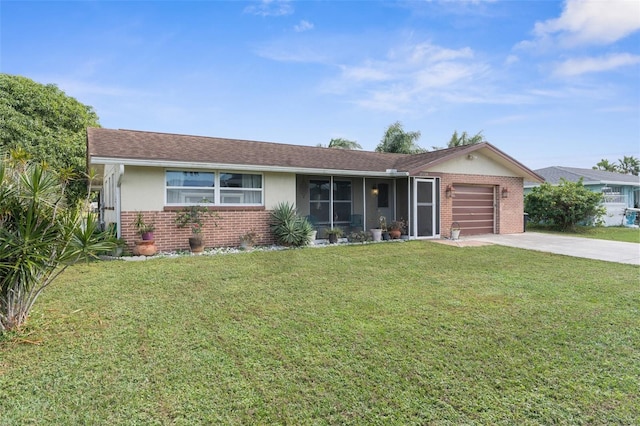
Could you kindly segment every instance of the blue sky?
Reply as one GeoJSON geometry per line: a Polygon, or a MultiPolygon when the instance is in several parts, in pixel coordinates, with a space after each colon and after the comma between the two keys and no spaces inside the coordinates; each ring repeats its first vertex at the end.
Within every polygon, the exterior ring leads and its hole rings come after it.
{"type": "Polygon", "coordinates": [[[590,168],[603,157],[615,162],[624,155],[640,156],[640,4],[637,0],[583,1],[325,1],[230,1],[103,1],[5,1],[0,2],[0,72],[25,76],[41,83],[51,83],[96,110],[103,127],[213,136],[308,145],[325,144],[338,136],[357,141],[367,150],[374,150],[389,124],[400,120],[407,131],[421,131],[420,146],[445,146],[454,131],[482,132],[488,141],[533,169],[556,165],[590,168]]]}

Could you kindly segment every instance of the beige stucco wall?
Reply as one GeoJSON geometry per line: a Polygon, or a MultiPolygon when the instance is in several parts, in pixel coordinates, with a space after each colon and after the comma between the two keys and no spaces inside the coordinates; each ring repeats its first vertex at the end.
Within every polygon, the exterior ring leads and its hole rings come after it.
{"type": "Polygon", "coordinates": [[[478,152],[474,152],[471,159],[467,156],[461,156],[433,167],[429,168],[429,172],[433,172],[478,175],[500,176],[511,177],[518,177],[518,175],[504,166],[478,152]]]}
{"type": "Polygon", "coordinates": [[[296,201],[296,175],[293,173],[264,173],[264,196],[265,208],[268,210],[273,209],[279,202],[286,202],[295,205],[296,201]]]}
{"type": "Polygon", "coordinates": [[[122,211],[159,211],[163,210],[164,204],[164,168],[157,168],[130,166],[126,166],[124,174],[121,181],[121,195],[122,211]]]}

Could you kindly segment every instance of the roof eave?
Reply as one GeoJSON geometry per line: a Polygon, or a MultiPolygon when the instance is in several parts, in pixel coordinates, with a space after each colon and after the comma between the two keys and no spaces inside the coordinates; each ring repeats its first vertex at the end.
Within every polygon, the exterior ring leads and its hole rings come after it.
{"type": "Polygon", "coordinates": [[[320,168],[312,168],[281,166],[272,166],[245,164],[213,163],[205,162],[170,161],[164,160],[150,160],[91,156],[90,161],[91,165],[117,165],[151,167],[176,168],[197,169],[225,169],[237,171],[251,171],[305,174],[336,175],[343,175],[367,177],[396,177],[409,176],[408,172],[396,171],[389,170],[381,171],[345,170],[340,169],[320,168]]]}

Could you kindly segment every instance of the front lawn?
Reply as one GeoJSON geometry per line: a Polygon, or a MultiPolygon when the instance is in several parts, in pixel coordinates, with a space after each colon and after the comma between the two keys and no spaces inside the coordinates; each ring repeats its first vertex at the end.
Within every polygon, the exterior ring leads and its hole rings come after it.
{"type": "Polygon", "coordinates": [[[104,262],[72,267],[38,302],[26,331],[0,343],[0,424],[381,424],[640,424],[640,291],[638,267],[493,246],[461,248],[414,240],[409,242],[150,260],[145,262],[104,262]]]}
{"type": "Polygon", "coordinates": [[[527,230],[538,232],[554,233],[560,235],[573,236],[606,240],[626,242],[640,243],[640,228],[632,228],[619,226],[613,227],[604,227],[582,226],[577,227],[574,231],[566,232],[555,231],[542,225],[527,224],[527,230]]]}

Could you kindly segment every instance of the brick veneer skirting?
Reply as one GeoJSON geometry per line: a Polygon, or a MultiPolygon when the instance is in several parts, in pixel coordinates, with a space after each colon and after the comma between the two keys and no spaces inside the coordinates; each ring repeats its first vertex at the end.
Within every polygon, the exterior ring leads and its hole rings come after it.
{"type": "MultiPolygon", "coordinates": [[[[240,236],[253,229],[258,235],[257,245],[264,245],[273,244],[274,240],[269,229],[270,211],[260,210],[227,209],[217,211],[219,218],[215,219],[217,228],[214,224],[214,219],[206,216],[203,235],[207,248],[216,247],[234,247],[240,245],[240,236]]],[[[190,228],[178,228],[175,223],[176,211],[142,211],[146,222],[155,224],[154,239],[159,251],[168,251],[181,249],[185,250],[189,249],[188,239],[191,235],[190,228]]],[[[137,215],[138,211],[126,211],[121,214],[122,231],[121,236],[126,241],[130,251],[135,246],[134,241],[141,239],[132,225],[137,215]]]]}

